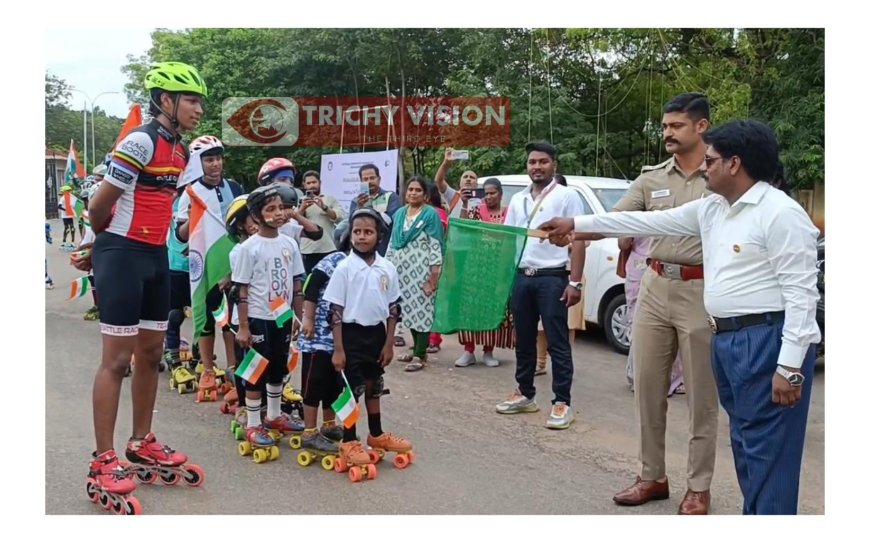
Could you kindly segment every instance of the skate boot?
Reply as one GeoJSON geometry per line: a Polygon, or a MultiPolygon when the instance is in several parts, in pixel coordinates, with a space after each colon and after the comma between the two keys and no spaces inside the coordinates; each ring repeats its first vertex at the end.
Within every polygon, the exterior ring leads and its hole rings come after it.
{"type": "Polygon", "coordinates": [[[114,450],[111,449],[98,456],[93,453],[86,482],[86,491],[90,500],[95,503],[99,502],[105,509],[113,511],[118,514],[132,514],[137,515],[142,513],[141,505],[137,499],[130,495],[137,487],[136,483],[129,477],[122,466],[121,466],[114,450]]]}
{"type": "Polygon", "coordinates": [[[365,475],[367,479],[375,479],[377,475],[377,470],[369,453],[364,450],[359,440],[355,440],[348,442],[342,442],[339,446],[339,456],[336,460],[334,470],[340,473],[347,471],[349,477],[352,482],[360,482],[365,475]]]}
{"type": "Polygon", "coordinates": [[[97,306],[93,306],[87,310],[83,317],[84,320],[89,321],[99,320],[99,310],[97,306]]]}
{"type": "Polygon", "coordinates": [[[192,358],[192,354],[189,342],[185,339],[183,337],[180,341],[180,343],[178,352],[179,360],[183,362],[189,362],[192,358]]]}
{"type": "Polygon", "coordinates": [[[320,433],[325,437],[337,443],[341,441],[343,437],[343,429],[337,425],[335,420],[324,421],[324,422],[320,429],[320,433]]]}
{"type": "Polygon", "coordinates": [[[216,374],[214,370],[204,370],[201,375],[198,386],[199,388],[197,395],[196,402],[212,401],[216,401],[218,397],[218,392],[216,380],[216,374]]]}
{"type": "Polygon", "coordinates": [[[238,448],[240,455],[246,456],[252,455],[254,463],[259,464],[271,460],[277,460],[280,456],[280,452],[274,440],[262,425],[258,426],[249,427],[244,430],[244,440],[240,443],[238,448]]]}
{"type": "Polygon", "coordinates": [[[244,440],[244,434],[247,423],[247,410],[244,406],[240,406],[237,410],[230,424],[230,431],[238,441],[244,440]]]}
{"type": "Polygon", "coordinates": [[[339,449],[338,444],[328,439],[315,429],[304,431],[301,437],[301,446],[303,450],[297,455],[297,463],[303,466],[307,466],[311,464],[319,458],[321,458],[321,467],[326,470],[329,471],[334,469],[336,457],[339,449]]]}
{"type": "Polygon", "coordinates": [[[301,418],[303,414],[302,396],[288,381],[285,385],[282,391],[282,399],[281,410],[289,415],[295,414],[297,418],[301,418]]]}
{"type": "Polygon", "coordinates": [[[277,442],[285,435],[291,435],[290,442],[290,447],[296,449],[301,448],[301,439],[299,435],[304,431],[305,427],[302,421],[285,413],[281,413],[277,418],[271,419],[267,417],[263,417],[263,425],[273,439],[277,442]]]}
{"type": "Polygon", "coordinates": [[[177,390],[179,394],[184,394],[196,390],[198,386],[194,376],[185,365],[181,364],[174,368],[170,374],[169,385],[170,389],[177,390]]]}
{"type": "Polygon", "coordinates": [[[128,473],[132,473],[141,482],[146,484],[156,482],[158,478],[165,484],[174,486],[181,478],[187,486],[199,486],[205,481],[205,474],[202,468],[193,464],[186,464],[188,456],[177,451],[157,441],[154,433],[149,433],[144,439],[138,440],[132,439],[128,441],[125,455],[130,463],[125,469],[128,473]]]}
{"type": "Polygon", "coordinates": [[[387,451],[395,453],[393,464],[399,469],[403,469],[413,462],[415,458],[411,443],[408,439],[397,436],[388,432],[384,432],[379,436],[375,437],[370,434],[367,439],[367,445],[373,450],[368,454],[372,455],[372,460],[376,463],[383,459],[387,451]]]}
{"type": "Polygon", "coordinates": [[[238,402],[238,397],[237,388],[232,387],[223,395],[223,401],[220,407],[220,411],[225,414],[229,414],[233,411],[234,407],[238,402]]]}
{"type": "Polygon", "coordinates": [[[219,367],[215,366],[214,368],[215,376],[215,380],[217,385],[218,393],[222,395],[227,394],[230,390],[234,388],[227,378],[227,372],[219,367]]]}

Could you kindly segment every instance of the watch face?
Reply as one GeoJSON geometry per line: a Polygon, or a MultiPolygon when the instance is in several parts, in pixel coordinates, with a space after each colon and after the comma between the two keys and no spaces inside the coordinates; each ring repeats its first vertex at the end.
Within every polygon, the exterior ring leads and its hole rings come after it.
{"type": "Polygon", "coordinates": [[[797,387],[797,386],[801,386],[804,380],[804,379],[803,375],[796,373],[794,373],[789,376],[788,380],[791,385],[797,387]]]}

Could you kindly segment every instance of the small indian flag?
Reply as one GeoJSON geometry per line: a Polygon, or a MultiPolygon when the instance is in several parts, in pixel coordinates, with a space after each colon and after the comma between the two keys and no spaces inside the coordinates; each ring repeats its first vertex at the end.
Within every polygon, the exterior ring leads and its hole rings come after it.
{"type": "Polygon", "coordinates": [[[342,422],[345,428],[350,428],[356,424],[360,414],[360,410],[359,406],[354,398],[349,385],[343,372],[341,373],[346,385],[344,389],[338,398],[331,406],[337,416],[342,422]]]}
{"type": "Polygon", "coordinates": [[[300,353],[295,346],[291,344],[288,359],[287,367],[290,374],[295,370],[298,365],[300,357],[300,353]]]}
{"type": "Polygon", "coordinates": [[[71,284],[71,292],[70,296],[67,300],[71,300],[82,297],[87,294],[90,290],[90,282],[88,276],[84,276],[74,280],[71,284]]]}
{"type": "Polygon", "coordinates": [[[224,328],[228,324],[229,320],[229,313],[228,313],[226,296],[224,295],[222,298],[221,304],[217,310],[213,311],[213,314],[215,321],[216,330],[224,328]]]}
{"type": "Polygon", "coordinates": [[[283,298],[279,296],[270,304],[270,308],[274,315],[278,326],[283,327],[286,322],[293,318],[294,313],[291,307],[283,298]]]}
{"type": "Polygon", "coordinates": [[[236,371],[236,375],[251,384],[255,385],[268,366],[268,360],[251,348],[241,363],[236,371]]]}

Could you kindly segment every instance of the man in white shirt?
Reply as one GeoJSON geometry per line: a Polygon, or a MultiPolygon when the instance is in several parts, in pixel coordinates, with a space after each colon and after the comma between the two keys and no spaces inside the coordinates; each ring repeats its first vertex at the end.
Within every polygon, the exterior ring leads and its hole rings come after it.
{"type": "MultiPolygon", "coordinates": [[[[443,200],[447,207],[449,217],[456,218],[467,218],[471,194],[477,187],[478,176],[473,170],[467,169],[461,174],[459,184],[461,190],[458,191],[449,186],[446,179],[447,173],[455,161],[453,148],[447,148],[445,151],[445,156],[435,175],[434,180],[439,191],[442,195],[443,200]],[[467,194],[463,199],[463,192],[467,194]]],[[[472,207],[477,204],[471,204],[472,207]]]]}
{"type": "Polygon", "coordinates": [[[743,514],[797,514],[799,480],[815,358],[815,345],[821,338],[815,317],[818,296],[815,265],[818,230],[796,202],[763,180],[774,178],[777,162],[777,143],[772,130],[761,122],[732,121],[705,134],[708,188],[716,194],[667,211],[613,213],[553,220],[541,226],[554,240],[575,230],[613,235],[652,235],[701,236],[705,274],[704,304],[713,330],[712,363],[721,403],[730,417],[732,449],[738,478],[744,498],[743,514]]]}
{"type": "MultiPolygon", "coordinates": [[[[507,414],[538,411],[535,395],[534,379],[536,366],[538,322],[542,321],[552,361],[554,401],[546,426],[553,429],[566,429],[575,417],[570,405],[573,376],[573,364],[571,346],[568,340],[568,308],[580,301],[582,285],[581,281],[585,259],[585,241],[574,242],[570,254],[567,248],[538,240],[529,240],[525,246],[512,293],[511,308],[516,336],[516,379],[518,387],[511,397],[495,406],[498,413],[507,414]],[[570,259],[570,274],[567,268],[570,259]]],[[[556,148],[548,143],[531,143],[526,146],[527,157],[527,171],[533,183],[512,197],[504,224],[532,229],[552,218],[583,213],[583,206],[579,195],[572,189],[559,185],[554,179],[556,164],[556,148]]]]}

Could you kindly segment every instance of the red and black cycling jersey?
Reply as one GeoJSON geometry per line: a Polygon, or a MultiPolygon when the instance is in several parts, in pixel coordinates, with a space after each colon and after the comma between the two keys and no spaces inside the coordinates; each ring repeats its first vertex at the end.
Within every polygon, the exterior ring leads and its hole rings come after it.
{"type": "Polygon", "coordinates": [[[179,135],[174,135],[157,121],[153,120],[130,132],[121,142],[114,152],[104,180],[114,186],[124,190],[116,205],[107,231],[150,245],[165,245],[172,214],[172,203],[176,193],[176,186],[189,159],[189,154],[179,135]]]}

